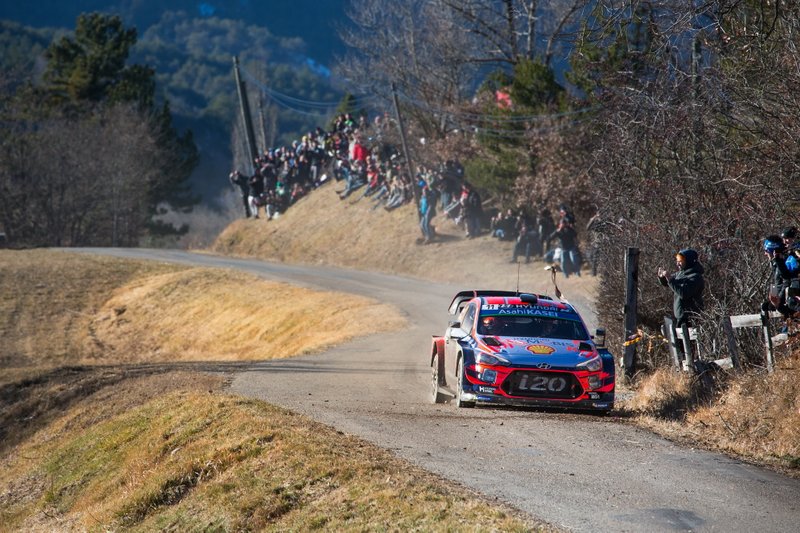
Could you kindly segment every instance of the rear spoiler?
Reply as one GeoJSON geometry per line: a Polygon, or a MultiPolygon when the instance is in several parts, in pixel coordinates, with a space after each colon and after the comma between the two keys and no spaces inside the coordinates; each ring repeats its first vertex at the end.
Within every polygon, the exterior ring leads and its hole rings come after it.
{"type": "Polygon", "coordinates": [[[448,310],[450,315],[456,315],[459,311],[463,303],[477,297],[486,297],[490,296],[503,297],[518,297],[523,298],[523,301],[528,301],[534,304],[538,299],[551,300],[548,296],[523,293],[512,291],[488,290],[470,290],[466,291],[462,291],[456,294],[451,303],[448,310]]]}

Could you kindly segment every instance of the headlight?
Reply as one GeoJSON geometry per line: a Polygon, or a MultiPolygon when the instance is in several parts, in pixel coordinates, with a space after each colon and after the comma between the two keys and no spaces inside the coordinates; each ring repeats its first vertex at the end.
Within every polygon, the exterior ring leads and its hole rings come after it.
{"type": "Polygon", "coordinates": [[[510,362],[497,356],[491,355],[483,352],[479,352],[476,357],[476,361],[478,364],[492,366],[500,365],[501,366],[506,366],[510,365],[510,362]]]}
{"type": "Polygon", "coordinates": [[[496,382],[497,376],[497,372],[494,370],[484,370],[480,375],[481,380],[485,382],[492,383],[496,382]]]}
{"type": "Polygon", "coordinates": [[[578,369],[587,370],[591,372],[596,372],[602,369],[602,360],[599,355],[585,362],[581,363],[577,366],[578,369]]]}

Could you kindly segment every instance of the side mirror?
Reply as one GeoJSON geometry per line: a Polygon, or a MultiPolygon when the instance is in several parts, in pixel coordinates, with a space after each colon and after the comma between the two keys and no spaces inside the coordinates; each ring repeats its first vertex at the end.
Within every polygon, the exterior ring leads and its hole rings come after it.
{"type": "Polygon", "coordinates": [[[469,335],[462,329],[460,321],[451,321],[448,325],[446,336],[449,338],[461,339],[469,335]]]}
{"type": "Polygon", "coordinates": [[[606,335],[606,331],[602,327],[595,330],[595,334],[593,337],[596,346],[601,347],[605,346],[606,335]]]}
{"type": "Polygon", "coordinates": [[[452,328],[450,331],[450,337],[453,338],[458,339],[462,339],[468,336],[470,334],[469,333],[459,328],[452,328]]]}

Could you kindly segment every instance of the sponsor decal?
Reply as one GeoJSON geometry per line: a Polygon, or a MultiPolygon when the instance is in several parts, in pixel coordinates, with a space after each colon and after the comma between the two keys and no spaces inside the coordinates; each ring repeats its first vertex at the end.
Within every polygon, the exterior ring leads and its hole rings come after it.
{"type": "Polygon", "coordinates": [[[495,392],[495,388],[491,387],[479,386],[479,392],[489,394],[494,394],[495,392]]]}
{"type": "Polygon", "coordinates": [[[552,354],[556,349],[551,346],[540,344],[534,344],[530,345],[525,348],[532,353],[539,355],[547,355],[552,354]]]}
{"type": "Polygon", "coordinates": [[[528,304],[486,304],[481,306],[481,311],[494,311],[500,314],[542,315],[549,316],[574,315],[578,313],[573,309],[563,304],[538,304],[534,305],[528,304]]]}

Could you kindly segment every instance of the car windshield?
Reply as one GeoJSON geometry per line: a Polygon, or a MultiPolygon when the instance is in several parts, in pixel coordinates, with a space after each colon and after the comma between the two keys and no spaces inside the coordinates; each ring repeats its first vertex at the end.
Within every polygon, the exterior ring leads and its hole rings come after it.
{"type": "Polygon", "coordinates": [[[503,316],[490,315],[482,316],[478,323],[477,333],[483,335],[514,337],[538,337],[558,339],[581,340],[588,340],[590,336],[581,322],[553,317],[509,315],[503,316]]]}

